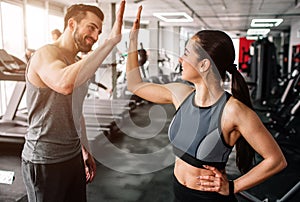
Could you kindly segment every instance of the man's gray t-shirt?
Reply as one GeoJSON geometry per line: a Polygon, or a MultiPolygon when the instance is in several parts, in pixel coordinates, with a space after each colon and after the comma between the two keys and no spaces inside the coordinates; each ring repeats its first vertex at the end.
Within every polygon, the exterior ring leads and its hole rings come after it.
{"type": "Polygon", "coordinates": [[[75,94],[79,92],[80,96],[74,96],[74,92],[69,95],[60,94],[49,88],[38,88],[32,84],[28,80],[26,81],[28,116],[28,120],[29,124],[28,131],[25,137],[25,142],[22,154],[22,158],[33,163],[45,164],[62,162],[71,159],[80,153],[81,149],[80,134],[77,132],[81,131],[81,126],[80,121],[82,113],[82,103],[87,90],[87,83],[76,89],[75,94]]]}

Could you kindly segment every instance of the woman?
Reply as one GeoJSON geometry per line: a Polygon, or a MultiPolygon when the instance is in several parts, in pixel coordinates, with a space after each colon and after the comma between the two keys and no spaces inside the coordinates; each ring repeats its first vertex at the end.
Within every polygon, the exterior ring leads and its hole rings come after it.
{"type": "Polygon", "coordinates": [[[128,89],[138,96],[155,103],[172,103],[177,110],[169,129],[169,136],[176,158],[174,169],[174,192],[176,201],[186,201],[190,202],[197,201],[236,201],[234,194],[252,187],[260,183],[285,168],[287,164],[284,156],[276,142],[264,126],[252,108],[248,89],[245,81],[233,63],[235,58],[234,47],[231,38],[223,32],[214,30],[204,30],[197,33],[189,40],[183,56],[178,59],[183,68],[182,79],[191,82],[193,86],[180,83],[172,83],[163,85],[143,82],[138,68],[137,39],[140,22],[141,6],[130,34],[130,42],[126,73],[127,75],[128,89]],[[227,179],[225,168],[229,154],[235,144],[237,151],[237,165],[243,175],[233,181],[227,179]],[[232,74],[232,85],[231,89],[232,95],[225,91],[222,86],[222,82],[225,78],[226,71],[232,74]],[[264,158],[258,165],[252,166],[255,151],[264,158]]]}

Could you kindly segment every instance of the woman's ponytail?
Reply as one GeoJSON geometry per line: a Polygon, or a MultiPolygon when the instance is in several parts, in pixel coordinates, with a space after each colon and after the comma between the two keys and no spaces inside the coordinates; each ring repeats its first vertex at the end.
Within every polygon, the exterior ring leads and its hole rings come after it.
{"type": "MultiPolygon", "coordinates": [[[[231,91],[233,96],[240,101],[246,105],[250,108],[253,109],[253,107],[251,101],[248,87],[245,80],[238,70],[237,69],[235,64],[233,64],[228,67],[227,71],[232,75],[231,84],[231,91]]],[[[249,144],[244,138],[242,135],[237,141],[236,144],[236,163],[241,173],[245,173],[249,170],[250,170],[253,164],[253,161],[255,152],[251,146],[249,144]]]]}

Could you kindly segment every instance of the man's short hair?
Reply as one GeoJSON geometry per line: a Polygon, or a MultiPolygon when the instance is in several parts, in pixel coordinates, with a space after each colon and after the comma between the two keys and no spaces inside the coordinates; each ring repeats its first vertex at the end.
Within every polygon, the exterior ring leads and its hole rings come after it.
{"type": "Polygon", "coordinates": [[[103,21],[104,19],[104,15],[100,8],[96,7],[96,6],[81,4],[74,4],[67,9],[67,12],[64,18],[64,30],[65,30],[68,24],[68,20],[71,18],[73,18],[76,22],[80,23],[81,20],[86,16],[86,12],[91,12],[95,14],[95,15],[99,17],[99,19],[103,21]]]}

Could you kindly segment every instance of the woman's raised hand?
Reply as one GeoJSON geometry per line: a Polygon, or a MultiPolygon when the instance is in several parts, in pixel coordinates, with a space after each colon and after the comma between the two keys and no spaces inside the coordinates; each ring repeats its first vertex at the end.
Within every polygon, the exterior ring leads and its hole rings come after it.
{"type": "Polygon", "coordinates": [[[136,19],[134,22],[133,26],[131,30],[129,38],[131,39],[129,40],[135,40],[133,39],[137,40],[138,36],[138,32],[140,27],[140,18],[141,16],[142,6],[139,6],[137,14],[136,19]]]}

